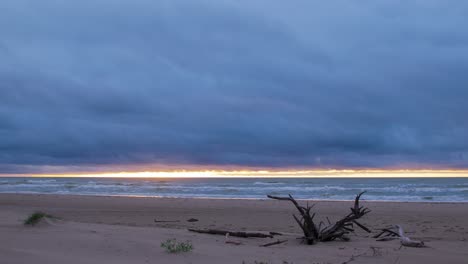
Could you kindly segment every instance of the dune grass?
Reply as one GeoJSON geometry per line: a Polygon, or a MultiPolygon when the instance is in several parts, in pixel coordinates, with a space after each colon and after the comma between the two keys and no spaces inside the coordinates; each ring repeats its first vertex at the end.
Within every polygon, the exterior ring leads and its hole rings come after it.
{"type": "Polygon", "coordinates": [[[47,217],[51,217],[51,216],[45,213],[41,212],[33,212],[29,217],[24,220],[24,225],[28,225],[33,226],[39,223],[43,218],[47,217]]]}
{"type": "Polygon", "coordinates": [[[174,253],[189,252],[193,250],[193,246],[191,242],[190,241],[180,242],[179,242],[175,239],[169,239],[162,243],[161,242],[161,247],[166,249],[166,251],[170,253],[174,253]]]}

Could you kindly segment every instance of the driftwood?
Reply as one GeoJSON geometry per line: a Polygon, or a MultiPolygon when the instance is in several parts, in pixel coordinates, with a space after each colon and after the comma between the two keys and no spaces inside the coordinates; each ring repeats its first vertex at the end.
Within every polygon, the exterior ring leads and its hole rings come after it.
{"type": "Polygon", "coordinates": [[[209,234],[218,235],[222,235],[226,236],[227,235],[237,237],[250,238],[248,237],[268,238],[273,238],[273,235],[269,234],[259,233],[253,232],[249,232],[229,231],[225,230],[205,229],[188,229],[189,231],[199,233],[209,234]]]}
{"type": "Polygon", "coordinates": [[[364,191],[356,196],[355,201],[350,213],[340,220],[333,224],[327,217],[328,224],[326,224],[322,221],[317,225],[314,221],[315,213],[311,214],[310,212],[314,205],[310,206],[307,203],[306,207],[301,206],[290,194],[288,197],[281,197],[268,195],[268,198],[279,200],[284,200],[292,202],[300,214],[300,218],[293,214],[295,220],[302,230],[304,235],[303,240],[310,245],[318,241],[323,242],[332,241],[338,239],[345,241],[349,240],[348,234],[354,231],[354,224],[367,232],[371,232],[369,228],[356,221],[371,211],[367,208],[359,206],[359,202],[360,198],[364,191]]]}
{"type": "Polygon", "coordinates": [[[375,238],[380,238],[382,235],[383,237],[381,238],[389,237],[399,237],[399,234],[396,232],[391,230],[391,228],[383,228],[380,233],[372,237],[375,238]]]}
{"type": "Polygon", "coordinates": [[[269,232],[270,235],[274,236],[279,235],[277,236],[281,236],[284,234],[277,232],[269,232]]]}
{"type": "Polygon", "coordinates": [[[399,239],[399,234],[391,229],[392,228],[385,228],[381,229],[381,232],[372,237],[377,239],[375,240],[377,241],[388,241],[392,240],[399,239]]]}
{"type": "MultiPolygon", "coordinates": [[[[157,223],[171,223],[182,222],[179,220],[162,220],[154,219],[154,222],[157,223]]],[[[185,221],[189,222],[198,222],[199,220],[195,218],[190,218],[185,221]]]]}
{"type": "Polygon", "coordinates": [[[269,246],[281,244],[286,242],[289,240],[277,240],[277,241],[264,244],[260,245],[260,247],[269,247],[269,246]]]}
{"type": "Polygon", "coordinates": [[[373,238],[378,238],[377,241],[386,241],[395,239],[399,239],[402,246],[411,247],[426,247],[426,246],[423,241],[420,241],[414,240],[406,236],[403,228],[399,225],[395,225],[394,227],[381,229],[382,231],[373,238]],[[397,229],[397,231],[393,231],[392,228],[397,229]]]}
{"type": "Polygon", "coordinates": [[[180,220],[160,220],[154,219],[154,222],[157,223],[171,223],[180,222],[180,220]]]}
{"type": "Polygon", "coordinates": [[[405,235],[403,228],[399,225],[396,225],[396,228],[398,228],[398,233],[400,238],[400,242],[402,246],[411,247],[426,247],[423,241],[421,241],[413,240],[406,236],[405,235]]]}

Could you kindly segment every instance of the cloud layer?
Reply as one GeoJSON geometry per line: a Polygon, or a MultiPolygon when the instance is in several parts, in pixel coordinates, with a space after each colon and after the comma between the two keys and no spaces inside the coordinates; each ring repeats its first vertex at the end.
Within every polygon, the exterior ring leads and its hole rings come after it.
{"type": "Polygon", "coordinates": [[[0,165],[0,173],[16,173],[53,170],[57,168],[89,169],[105,166],[145,164],[182,166],[327,167],[468,167],[468,5],[462,1],[294,1],[260,1],[108,0],[58,1],[7,0],[0,3],[0,165]]]}

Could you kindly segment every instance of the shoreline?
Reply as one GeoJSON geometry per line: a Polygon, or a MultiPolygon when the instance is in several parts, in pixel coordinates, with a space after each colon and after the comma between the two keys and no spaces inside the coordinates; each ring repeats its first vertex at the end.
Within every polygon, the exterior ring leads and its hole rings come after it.
{"type": "MultiPolygon", "coordinates": [[[[108,194],[80,194],[72,193],[74,194],[56,193],[46,193],[24,192],[1,192],[0,196],[5,195],[30,195],[63,196],[76,196],[81,197],[85,196],[94,197],[117,197],[140,198],[170,199],[189,199],[212,200],[240,200],[267,201],[272,199],[266,198],[252,198],[232,197],[234,198],[226,197],[221,197],[181,196],[154,196],[144,195],[108,194]]],[[[428,203],[441,204],[468,204],[468,200],[466,201],[433,201],[429,200],[415,201],[408,201],[386,200],[370,200],[365,198],[365,195],[362,199],[363,202],[382,203],[419,203],[424,204],[428,203]]],[[[351,202],[355,199],[344,200],[330,199],[309,199],[295,198],[299,201],[318,202],[351,202]]]]}

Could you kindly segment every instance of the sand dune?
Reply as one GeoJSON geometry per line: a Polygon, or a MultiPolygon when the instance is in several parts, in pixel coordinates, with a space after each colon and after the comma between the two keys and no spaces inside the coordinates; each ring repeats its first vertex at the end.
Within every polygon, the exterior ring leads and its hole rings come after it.
{"type": "MultiPolygon", "coordinates": [[[[362,231],[352,236],[352,242],[340,242],[322,243],[311,246],[301,245],[297,238],[301,234],[291,217],[293,209],[287,202],[262,200],[224,200],[143,198],[1,194],[0,199],[0,263],[10,264],[23,263],[133,263],[250,263],[261,262],[273,264],[294,263],[344,263],[351,260],[351,263],[468,263],[468,221],[468,204],[398,203],[368,202],[364,204],[374,211],[362,222],[374,229],[397,223],[406,227],[410,236],[424,240],[430,248],[400,248],[399,241],[377,242],[362,231]],[[288,239],[287,243],[266,248],[258,246],[277,239],[243,238],[232,238],[243,245],[225,244],[224,237],[187,232],[188,227],[257,231],[277,231],[286,233],[280,239],[288,239]],[[160,247],[161,242],[174,237],[181,241],[190,240],[195,249],[190,253],[170,254],[160,247]],[[22,222],[32,211],[42,210],[60,218],[34,227],[23,226],[22,222]],[[159,220],[180,220],[172,223],[154,223],[155,217],[159,220]],[[190,218],[197,218],[199,222],[186,222],[190,218]]],[[[348,211],[349,202],[319,202],[315,209],[322,215],[335,219],[348,211]]]]}

